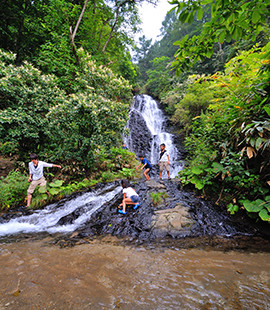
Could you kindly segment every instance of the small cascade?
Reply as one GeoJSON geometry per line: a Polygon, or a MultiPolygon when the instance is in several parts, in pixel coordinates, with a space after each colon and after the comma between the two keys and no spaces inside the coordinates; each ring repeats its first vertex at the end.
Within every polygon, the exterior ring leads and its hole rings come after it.
{"type": "Polygon", "coordinates": [[[131,151],[135,152],[137,156],[143,154],[153,165],[157,165],[159,160],[160,144],[164,143],[169,154],[170,158],[170,163],[171,177],[175,178],[183,167],[183,162],[180,161],[181,155],[179,151],[178,151],[174,142],[174,136],[166,131],[166,123],[167,119],[155,100],[151,97],[147,95],[139,95],[135,97],[134,103],[130,111],[129,120],[127,126],[130,132],[129,136],[124,140],[131,151]]]}
{"type": "Polygon", "coordinates": [[[0,237],[2,236],[23,233],[38,233],[42,232],[55,233],[65,233],[72,232],[85,224],[98,209],[106,203],[114,199],[119,194],[123,191],[121,187],[118,183],[110,183],[112,184],[105,185],[104,188],[99,189],[82,194],[75,198],[68,200],[63,199],[61,202],[49,205],[45,209],[34,211],[33,214],[20,216],[0,224],[0,237]]]}

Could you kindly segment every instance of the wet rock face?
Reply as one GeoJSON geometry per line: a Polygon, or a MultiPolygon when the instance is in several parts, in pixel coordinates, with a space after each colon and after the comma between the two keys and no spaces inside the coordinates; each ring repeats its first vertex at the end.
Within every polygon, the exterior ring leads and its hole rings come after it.
{"type": "Polygon", "coordinates": [[[190,193],[178,190],[178,181],[166,181],[160,182],[152,180],[147,182],[144,181],[134,182],[133,186],[141,198],[141,206],[134,211],[131,205],[127,209],[127,215],[119,215],[117,207],[122,202],[122,192],[111,201],[107,203],[94,214],[84,227],[78,230],[80,237],[109,234],[121,237],[129,237],[147,241],[168,237],[176,238],[219,235],[220,236],[229,236],[250,234],[250,228],[243,225],[235,224],[227,213],[217,209],[211,204],[196,198],[190,193]],[[160,202],[154,205],[152,200],[151,193],[160,193],[164,194],[160,202]]]}
{"type": "MultiPolygon", "coordinates": [[[[71,205],[79,203],[77,208],[71,208],[69,213],[64,212],[62,217],[58,217],[57,225],[57,230],[61,231],[61,226],[74,225],[78,228],[70,234],[70,240],[74,237],[81,240],[85,237],[111,235],[131,239],[137,242],[174,239],[186,239],[183,237],[206,237],[221,236],[225,237],[240,236],[262,236],[256,228],[254,224],[248,222],[246,217],[241,218],[229,215],[226,210],[214,204],[195,197],[191,192],[184,191],[179,185],[179,181],[175,180],[170,181],[166,180],[162,181],[158,181],[152,178],[149,182],[142,179],[133,182],[133,186],[141,199],[141,205],[138,209],[134,210],[132,205],[127,208],[127,215],[118,214],[118,206],[122,201],[123,194],[119,186],[119,181],[105,184],[99,184],[94,188],[88,191],[86,195],[99,197],[84,204],[78,202],[85,202],[84,194],[75,194],[62,200],[53,206],[56,211],[67,204],[71,205]],[[99,205],[100,200],[106,193],[109,194],[103,203],[99,205]],[[75,224],[81,221],[81,227],[75,224]]],[[[4,223],[20,214],[26,216],[33,211],[23,209],[13,213],[8,213],[4,216],[0,217],[0,222],[4,223]]]]}
{"type": "Polygon", "coordinates": [[[57,223],[57,225],[64,225],[73,224],[76,219],[84,212],[84,208],[78,208],[71,213],[61,218],[57,223]]]}
{"type": "Polygon", "coordinates": [[[135,110],[133,110],[130,114],[129,124],[130,132],[130,139],[128,143],[129,147],[132,151],[136,151],[136,155],[138,156],[141,154],[145,156],[147,158],[151,152],[152,135],[147,126],[145,121],[139,113],[135,110]]]}

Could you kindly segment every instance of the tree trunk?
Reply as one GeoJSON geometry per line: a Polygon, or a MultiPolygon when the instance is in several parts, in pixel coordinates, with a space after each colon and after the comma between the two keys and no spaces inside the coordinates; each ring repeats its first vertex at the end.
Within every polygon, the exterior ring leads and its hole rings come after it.
{"type": "Polygon", "coordinates": [[[87,5],[89,1],[90,0],[85,0],[85,2],[80,15],[76,24],[74,31],[72,33],[72,27],[70,27],[70,38],[72,46],[72,49],[76,59],[76,60],[79,65],[79,58],[77,54],[77,51],[75,41],[75,37],[78,30],[78,28],[83,16],[87,5]]]}

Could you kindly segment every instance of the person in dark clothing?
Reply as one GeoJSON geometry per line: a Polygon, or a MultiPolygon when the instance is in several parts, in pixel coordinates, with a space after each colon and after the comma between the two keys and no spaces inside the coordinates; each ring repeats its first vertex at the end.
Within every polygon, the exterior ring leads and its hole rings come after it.
{"type": "Polygon", "coordinates": [[[141,171],[142,170],[145,168],[145,172],[144,170],[143,174],[148,182],[149,178],[150,179],[149,175],[147,174],[151,171],[152,167],[151,163],[145,158],[142,155],[140,156],[139,157],[141,161],[141,162],[136,168],[136,170],[142,165],[141,171]]]}
{"type": "Polygon", "coordinates": [[[123,142],[122,147],[122,149],[124,149],[128,150],[128,148],[123,142]]]}

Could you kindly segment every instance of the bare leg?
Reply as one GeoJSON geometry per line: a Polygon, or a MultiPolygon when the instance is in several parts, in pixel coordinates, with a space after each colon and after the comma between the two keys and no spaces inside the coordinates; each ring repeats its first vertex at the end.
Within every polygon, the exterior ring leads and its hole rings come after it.
{"type": "Polygon", "coordinates": [[[134,203],[131,199],[132,198],[126,198],[122,200],[124,201],[122,203],[123,207],[123,212],[126,212],[126,206],[127,204],[130,205],[134,205],[138,203],[134,203]]]}
{"type": "Polygon", "coordinates": [[[30,207],[30,206],[32,195],[28,194],[27,197],[27,206],[25,207],[30,207]]]}
{"type": "Polygon", "coordinates": [[[148,176],[148,172],[151,170],[148,168],[143,172],[145,173],[143,173],[147,181],[150,179],[149,174],[148,176]]]}

